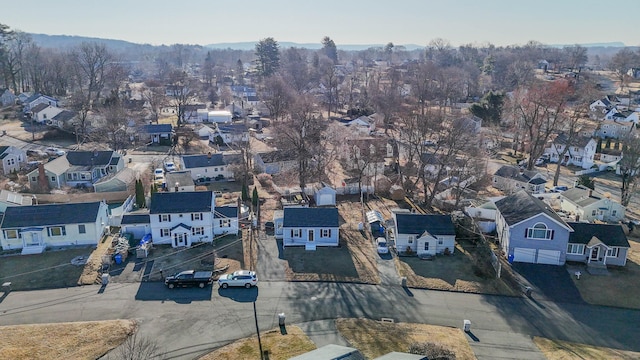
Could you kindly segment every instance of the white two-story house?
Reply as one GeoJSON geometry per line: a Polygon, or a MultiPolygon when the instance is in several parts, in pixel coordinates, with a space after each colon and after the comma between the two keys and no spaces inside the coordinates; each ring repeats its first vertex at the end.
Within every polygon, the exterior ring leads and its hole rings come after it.
{"type": "Polygon", "coordinates": [[[213,241],[214,227],[215,198],[211,191],[197,192],[159,192],[152,195],[149,214],[150,226],[154,244],[169,244],[173,247],[190,247],[192,243],[213,241]]]}
{"type": "Polygon", "coordinates": [[[181,157],[180,169],[191,172],[192,178],[196,184],[208,183],[212,181],[221,180],[228,180],[233,179],[233,173],[225,161],[225,159],[222,153],[195,155],[185,155],[181,157]]]}
{"type": "Polygon", "coordinates": [[[565,134],[559,134],[554,140],[549,148],[546,148],[544,153],[548,155],[551,162],[559,162],[565,165],[573,165],[578,166],[584,169],[588,169],[594,165],[594,157],[596,153],[597,141],[590,137],[579,137],[575,139],[569,144],[569,140],[565,134]],[[569,149],[565,152],[566,146],[569,149]]]}
{"type": "Polygon", "coordinates": [[[0,164],[2,172],[6,175],[12,172],[18,171],[26,162],[27,158],[26,152],[23,150],[13,146],[0,146],[0,158],[1,160],[0,164]]]}

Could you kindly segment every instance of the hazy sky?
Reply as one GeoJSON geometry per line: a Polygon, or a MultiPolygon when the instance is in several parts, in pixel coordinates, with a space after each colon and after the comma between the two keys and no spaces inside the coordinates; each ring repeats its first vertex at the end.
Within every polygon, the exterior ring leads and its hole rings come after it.
{"type": "Polygon", "coordinates": [[[6,1],[1,7],[0,23],[25,32],[55,35],[73,35],[123,40],[139,43],[160,44],[206,44],[224,42],[254,41],[270,36],[280,42],[319,43],[324,36],[329,36],[338,44],[382,44],[386,43],[426,45],[433,38],[445,38],[455,45],[490,42],[496,45],[523,44],[532,39],[547,44],[571,44],[621,41],[630,46],[640,45],[638,25],[640,4],[637,0],[619,0],[609,3],[598,0],[323,0],[253,0],[231,1],[203,0],[107,0],[59,0],[53,1],[33,0],[28,2],[6,1]]]}

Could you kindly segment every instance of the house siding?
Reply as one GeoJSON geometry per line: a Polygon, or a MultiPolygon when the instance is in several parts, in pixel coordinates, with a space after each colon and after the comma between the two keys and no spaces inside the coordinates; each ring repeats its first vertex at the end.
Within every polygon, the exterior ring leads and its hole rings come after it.
{"type": "Polygon", "coordinates": [[[335,227],[323,227],[319,228],[301,227],[283,227],[283,246],[304,246],[313,242],[317,246],[339,246],[339,228],[335,227]],[[292,237],[292,230],[301,230],[301,237],[292,237]],[[322,230],[330,230],[330,237],[321,237],[322,230]],[[314,241],[309,241],[309,231],[313,232],[314,241]]]}
{"type": "MultiPolygon", "coordinates": [[[[503,233],[506,222],[502,221],[497,221],[499,239],[503,242],[502,246],[505,253],[510,259],[514,254],[514,248],[525,248],[541,250],[551,250],[560,251],[560,264],[564,264],[566,259],[567,245],[570,232],[568,229],[551,220],[544,215],[540,214],[530,218],[522,222],[509,227],[509,232],[503,233]],[[538,223],[544,223],[548,229],[553,231],[553,238],[548,240],[542,239],[531,239],[526,237],[525,233],[527,229],[532,227],[538,223]]],[[[498,218],[503,218],[499,214],[498,218]]]]}

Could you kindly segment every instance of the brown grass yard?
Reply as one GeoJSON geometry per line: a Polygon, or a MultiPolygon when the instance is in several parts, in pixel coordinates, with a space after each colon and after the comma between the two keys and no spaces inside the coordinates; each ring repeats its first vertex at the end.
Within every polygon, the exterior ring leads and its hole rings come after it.
{"type": "Polygon", "coordinates": [[[95,247],[72,247],[59,250],[48,250],[41,254],[29,255],[24,256],[20,255],[5,256],[0,259],[0,283],[8,282],[12,283],[11,290],[30,290],[48,288],[55,288],[77,286],[84,267],[72,265],[71,260],[79,256],[88,258],[93,251],[95,247]]]}
{"type": "Polygon", "coordinates": [[[337,319],[336,322],[338,330],[351,346],[360,350],[367,359],[375,358],[393,351],[407,352],[410,344],[416,342],[428,342],[435,343],[455,352],[457,360],[476,359],[469,345],[464,333],[461,329],[423,324],[403,323],[386,323],[365,319],[337,319]]]}
{"type": "Polygon", "coordinates": [[[0,350],[0,359],[14,360],[61,359],[96,359],[101,357],[109,351],[119,345],[130,335],[135,331],[135,322],[130,320],[110,320],[108,321],[80,322],[69,323],[4,326],[0,327],[0,350]]]}
{"type": "Polygon", "coordinates": [[[500,279],[496,279],[493,271],[488,264],[482,268],[474,262],[473,255],[478,250],[467,242],[457,242],[453,256],[440,255],[431,260],[422,260],[416,257],[398,257],[394,258],[399,275],[407,277],[407,285],[410,287],[476,293],[513,295],[518,295],[500,279]]]}
{"type": "MultiPolygon", "coordinates": [[[[304,333],[301,329],[296,326],[286,326],[286,334],[284,335],[277,329],[261,333],[261,341],[263,350],[269,350],[269,359],[274,360],[284,360],[317,349],[313,343],[304,333]]],[[[198,359],[202,360],[231,360],[260,359],[259,347],[257,337],[253,337],[239,340],[233,343],[218,349],[198,359]]]]}
{"type": "Polygon", "coordinates": [[[585,301],[591,304],[598,305],[621,307],[625,308],[640,309],[640,239],[638,236],[640,233],[640,229],[636,229],[628,238],[631,248],[628,254],[626,266],[622,267],[609,267],[609,276],[594,276],[589,274],[585,269],[584,265],[579,265],[575,268],[580,269],[582,275],[579,280],[574,275],[572,278],[582,297],[585,301]]]}
{"type": "Polygon", "coordinates": [[[580,360],[584,359],[599,360],[631,360],[640,358],[640,353],[600,347],[548,339],[544,338],[535,337],[532,339],[548,360],[580,360]]]}

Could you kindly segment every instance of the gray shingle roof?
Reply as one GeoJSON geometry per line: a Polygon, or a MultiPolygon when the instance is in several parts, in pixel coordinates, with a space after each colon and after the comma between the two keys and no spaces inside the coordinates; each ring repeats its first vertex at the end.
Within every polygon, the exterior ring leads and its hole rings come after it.
{"type": "Polygon", "coordinates": [[[203,191],[197,192],[172,192],[154,193],[151,199],[150,214],[182,213],[203,212],[212,212],[212,201],[213,193],[210,191],[203,191]]]}
{"type": "Polygon", "coordinates": [[[149,224],[150,222],[150,218],[149,214],[127,214],[122,217],[121,225],[136,224],[149,224]]]}
{"type": "Polygon", "coordinates": [[[186,169],[205,167],[218,166],[225,165],[224,159],[222,153],[215,153],[217,154],[205,155],[193,155],[183,156],[182,159],[186,169]]]}
{"type": "Polygon", "coordinates": [[[10,207],[6,208],[4,219],[1,228],[5,229],[10,228],[19,228],[24,227],[90,223],[96,222],[101,202],[93,202],[91,203],[53,204],[10,207]]]}
{"type": "Polygon", "coordinates": [[[598,238],[603,243],[608,246],[627,247],[629,249],[630,245],[624,232],[620,225],[598,224],[571,222],[567,224],[575,230],[570,235],[568,243],[583,244],[588,244],[590,240],[594,237],[598,238]]]}
{"type": "Polygon", "coordinates": [[[71,151],[66,154],[67,161],[70,165],[77,166],[102,166],[109,165],[111,161],[113,155],[113,151],[71,151]]]}
{"type": "Polygon", "coordinates": [[[143,133],[150,134],[158,134],[158,133],[162,134],[171,133],[172,131],[172,125],[170,124],[145,124],[147,125],[143,125],[141,129],[143,133]]]}
{"type": "Polygon", "coordinates": [[[523,189],[515,194],[506,197],[500,200],[495,202],[497,209],[498,209],[508,225],[513,225],[537,215],[543,213],[547,215],[561,224],[566,224],[549,205],[525,192],[523,189]]]}
{"type": "Polygon", "coordinates": [[[530,183],[535,176],[539,174],[538,172],[530,170],[521,171],[518,167],[509,165],[505,165],[496,171],[494,175],[515,180],[521,182],[530,183]]]}
{"type": "Polygon", "coordinates": [[[67,110],[63,110],[52,118],[52,120],[58,121],[61,122],[65,122],[75,117],[76,115],[76,113],[72,111],[67,110]]]}
{"type": "Polygon", "coordinates": [[[604,197],[600,194],[592,190],[580,186],[567,190],[560,194],[561,197],[581,207],[584,207],[590,205],[603,199],[604,197]]]}
{"type": "Polygon", "coordinates": [[[423,233],[426,231],[432,235],[455,235],[455,227],[449,215],[431,215],[396,213],[396,218],[398,233],[403,234],[414,234],[418,235],[423,233]]]}
{"type": "Polygon", "coordinates": [[[284,214],[283,227],[339,227],[339,217],[337,208],[315,208],[293,207],[284,208],[284,214]]]}
{"type": "Polygon", "coordinates": [[[238,214],[238,210],[237,206],[220,206],[215,208],[214,218],[237,218],[238,214]]]}

